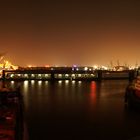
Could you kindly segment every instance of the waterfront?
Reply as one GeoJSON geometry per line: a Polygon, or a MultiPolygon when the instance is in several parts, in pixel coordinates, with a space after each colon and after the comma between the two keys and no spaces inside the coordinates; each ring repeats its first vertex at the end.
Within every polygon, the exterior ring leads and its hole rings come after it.
{"type": "Polygon", "coordinates": [[[139,74],[139,69],[130,69],[124,70],[126,69],[112,70],[99,69],[95,69],[92,67],[38,67],[30,68],[26,67],[28,68],[22,68],[14,70],[4,70],[2,71],[0,79],[11,80],[15,81],[16,80],[20,81],[23,80],[47,80],[51,81],[60,80],[84,80],[98,81],[110,79],[114,80],[121,79],[127,79],[131,81],[133,79],[139,74]]]}
{"type": "Polygon", "coordinates": [[[129,111],[125,109],[124,102],[124,96],[125,88],[129,82],[126,80],[106,80],[101,82],[87,81],[67,81],[69,80],[52,82],[50,81],[35,81],[31,80],[18,83],[11,81],[9,84],[14,88],[20,84],[21,88],[24,98],[25,114],[25,118],[29,136],[29,140],[33,140],[40,139],[45,140],[66,139],[70,139],[74,140],[79,139],[89,140],[87,139],[102,140],[106,139],[113,140],[128,140],[133,137],[139,136],[140,132],[140,120],[139,122],[140,115],[139,111],[129,111]]]}

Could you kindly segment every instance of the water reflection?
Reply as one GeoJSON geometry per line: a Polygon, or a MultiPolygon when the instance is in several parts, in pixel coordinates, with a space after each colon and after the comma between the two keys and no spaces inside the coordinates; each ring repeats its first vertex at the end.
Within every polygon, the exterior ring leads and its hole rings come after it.
{"type": "Polygon", "coordinates": [[[29,97],[28,99],[29,93],[29,81],[24,81],[23,84],[23,93],[24,101],[25,109],[28,109],[29,105],[29,99],[28,101],[29,97]]]}
{"type": "Polygon", "coordinates": [[[27,79],[25,82],[24,80],[23,86],[24,90],[24,94],[27,94],[28,93],[29,85],[29,81],[27,79]]]}
{"type": "Polygon", "coordinates": [[[69,81],[70,80],[65,80],[65,82],[68,86],[69,81]]]}
{"type": "Polygon", "coordinates": [[[75,82],[75,80],[73,80],[72,83],[73,85],[75,82]]]}
{"type": "Polygon", "coordinates": [[[33,85],[34,87],[35,81],[36,80],[31,80],[32,87],[33,85]]]}
{"type": "Polygon", "coordinates": [[[38,85],[41,86],[42,85],[42,81],[40,81],[42,80],[38,81],[38,85]]]}
{"type": "Polygon", "coordinates": [[[11,88],[14,88],[15,86],[15,82],[13,81],[11,81],[11,88]]]}
{"type": "Polygon", "coordinates": [[[97,89],[96,85],[97,86],[95,81],[92,81],[90,85],[90,97],[91,105],[95,106],[96,104],[97,97],[96,96],[96,87],[97,89]]]}
{"type": "MultiPolygon", "coordinates": [[[[57,139],[63,138],[67,139],[68,138],[74,139],[72,138],[80,139],[85,138],[86,140],[90,138],[98,140],[101,139],[117,140],[120,139],[127,139],[140,133],[140,123],[139,121],[140,113],[129,113],[124,111],[124,100],[123,100],[125,88],[129,81],[123,81],[103,81],[100,83],[93,81],[89,82],[81,81],[57,81],[53,82],[49,81],[25,81],[20,83],[24,96],[25,110],[25,114],[31,140],[38,139],[46,140],[47,139],[56,139],[55,136],[57,136],[57,139]],[[131,132],[128,131],[132,128],[131,132]]],[[[12,83],[11,81],[11,86],[17,86],[16,82],[12,83]]]]}
{"type": "Polygon", "coordinates": [[[61,84],[62,84],[62,80],[59,80],[58,83],[61,84]]]}

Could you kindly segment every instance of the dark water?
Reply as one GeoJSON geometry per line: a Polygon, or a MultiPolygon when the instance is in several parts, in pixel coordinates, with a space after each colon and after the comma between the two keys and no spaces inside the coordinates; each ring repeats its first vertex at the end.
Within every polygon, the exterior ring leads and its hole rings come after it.
{"type": "MultiPolygon", "coordinates": [[[[82,140],[80,139],[89,140],[89,139],[96,140],[128,140],[137,136],[140,136],[140,111],[138,110],[131,111],[126,109],[124,105],[124,96],[125,88],[129,81],[121,80],[113,81],[103,81],[99,83],[93,81],[91,82],[82,82],[62,81],[57,81],[53,83],[46,81],[25,81],[20,83],[22,91],[24,96],[25,112],[25,117],[29,136],[29,140],[54,140],[60,139],[82,140]]],[[[19,83],[15,83],[11,82],[11,86],[15,87],[19,83]]]]}

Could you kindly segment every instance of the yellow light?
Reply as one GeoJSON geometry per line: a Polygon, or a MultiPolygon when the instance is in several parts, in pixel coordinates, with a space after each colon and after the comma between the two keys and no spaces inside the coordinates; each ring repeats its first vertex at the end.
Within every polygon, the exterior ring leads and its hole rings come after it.
{"type": "Polygon", "coordinates": [[[69,80],[65,80],[65,83],[68,84],[69,82],[69,80]]]}
{"type": "Polygon", "coordinates": [[[49,68],[51,66],[49,65],[45,65],[46,68],[49,68]]]}
{"type": "Polygon", "coordinates": [[[72,77],[75,77],[75,74],[72,74],[72,77]]]}
{"type": "Polygon", "coordinates": [[[62,74],[58,74],[58,77],[62,77],[62,74]]]}
{"type": "Polygon", "coordinates": [[[80,84],[83,82],[79,81],[77,82],[80,84]]]}
{"type": "Polygon", "coordinates": [[[13,70],[14,68],[14,70],[18,69],[18,66],[15,66],[11,64],[12,63],[6,60],[4,60],[4,61],[1,65],[0,63],[0,68],[9,70],[13,70]]]}
{"type": "Polygon", "coordinates": [[[42,81],[38,81],[39,86],[41,83],[42,85],[42,81]]]}
{"type": "Polygon", "coordinates": [[[14,84],[14,81],[11,81],[12,84],[14,84]]]}
{"type": "Polygon", "coordinates": [[[65,74],[66,77],[70,76],[68,75],[70,74],[65,74]]]}
{"type": "Polygon", "coordinates": [[[99,67],[96,65],[93,66],[95,70],[96,69],[99,67]]]}
{"type": "Polygon", "coordinates": [[[74,84],[75,82],[73,79],[72,83],[74,84]]]}
{"type": "Polygon", "coordinates": [[[45,73],[45,77],[48,77],[50,75],[46,74],[45,73]]]}
{"type": "Polygon", "coordinates": [[[59,80],[58,83],[61,84],[62,82],[62,80],[59,80]]]}
{"type": "Polygon", "coordinates": [[[81,77],[81,74],[78,74],[78,77],[81,77]]]}
{"type": "Polygon", "coordinates": [[[28,65],[29,68],[33,67],[31,66],[33,65],[28,65]]]}
{"type": "Polygon", "coordinates": [[[84,70],[87,71],[88,69],[88,67],[85,67],[84,70]]]}
{"type": "Polygon", "coordinates": [[[24,74],[25,77],[28,77],[28,74],[24,74]]]}

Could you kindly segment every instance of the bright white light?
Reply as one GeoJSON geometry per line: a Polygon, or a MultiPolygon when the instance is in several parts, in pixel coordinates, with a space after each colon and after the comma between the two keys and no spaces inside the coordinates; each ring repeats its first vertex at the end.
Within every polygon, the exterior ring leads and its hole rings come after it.
{"type": "Polygon", "coordinates": [[[28,77],[28,74],[24,74],[25,77],[28,77]]]}
{"type": "Polygon", "coordinates": [[[83,82],[79,81],[77,82],[80,84],[83,82]]]}
{"type": "Polygon", "coordinates": [[[31,80],[31,83],[34,84],[36,82],[33,80],[31,80]]]}
{"type": "Polygon", "coordinates": [[[93,68],[96,69],[99,67],[96,65],[94,65],[93,68]]]}
{"type": "Polygon", "coordinates": [[[58,77],[62,77],[62,74],[58,74],[58,77]]]}
{"type": "Polygon", "coordinates": [[[25,80],[24,83],[25,86],[29,85],[28,84],[28,80],[25,80]]]}
{"type": "Polygon", "coordinates": [[[28,92],[29,85],[28,87],[29,82],[26,80],[25,82],[24,80],[23,89],[25,94],[24,94],[26,97],[26,93],[28,92]]]}
{"type": "Polygon", "coordinates": [[[11,78],[14,77],[14,74],[11,74],[10,76],[11,78]]]}
{"type": "Polygon", "coordinates": [[[11,81],[12,84],[14,84],[14,81],[11,81]]]}
{"type": "Polygon", "coordinates": [[[109,69],[105,66],[103,66],[101,67],[105,70],[109,69]]]}
{"type": "Polygon", "coordinates": [[[87,71],[88,69],[88,67],[85,67],[84,70],[87,71]]]}
{"type": "Polygon", "coordinates": [[[65,80],[65,83],[69,83],[69,80],[65,80]]]}
{"type": "Polygon", "coordinates": [[[62,82],[62,80],[59,80],[58,83],[61,84],[62,82]]]}
{"type": "Polygon", "coordinates": [[[75,77],[75,74],[72,74],[72,77],[75,77]]]}
{"type": "Polygon", "coordinates": [[[75,82],[73,79],[72,83],[74,84],[75,82]]]}
{"type": "Polygon", "coordinates": [[[46,74],[45,73],[45,77],[48,77],[50,75],[46,74]]]}
{"type": "Polygon", "coordinates": [[[78,74],[78,77],[81,77],[81,74],[78,74]]]}
{"type": "Polygon", "coordinates": [[[65,74],[66,77],[70,76],[68,75],[70,74],[65,74]]]}
{"type": "Polygon", "coordinates": [[[38,81],[39,86],[42,82],[43,81],[38,81]]]}

